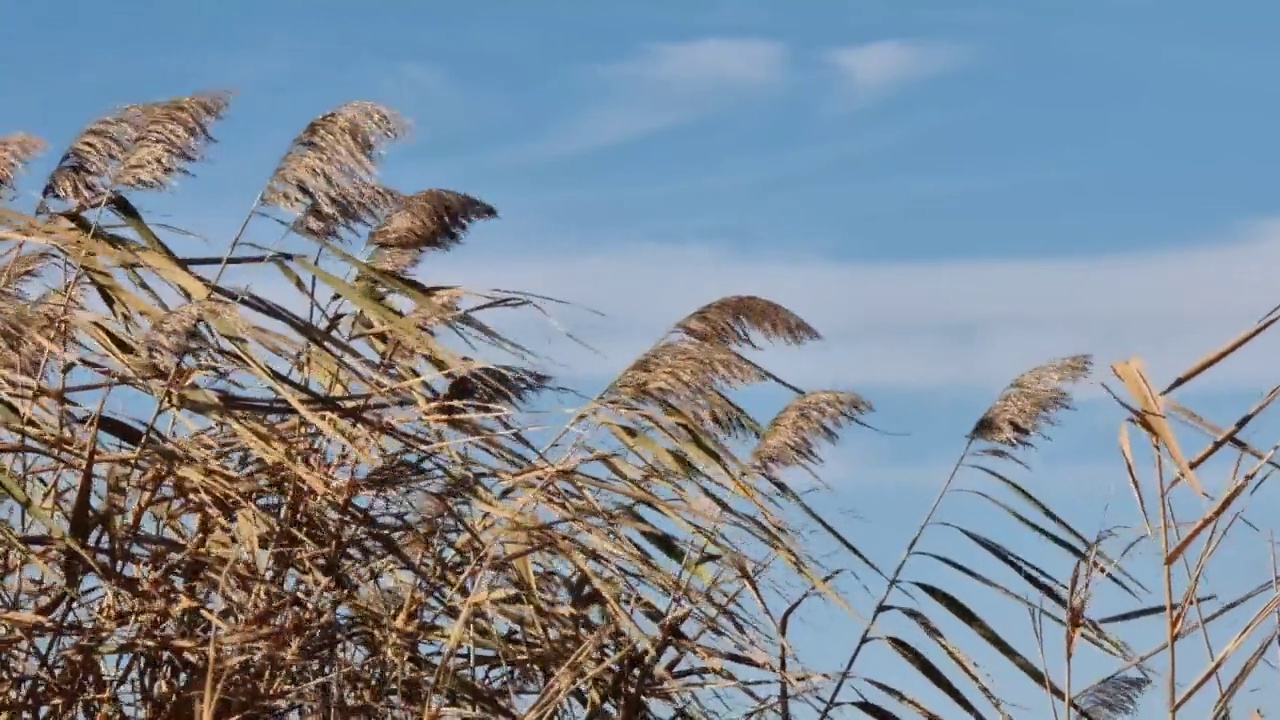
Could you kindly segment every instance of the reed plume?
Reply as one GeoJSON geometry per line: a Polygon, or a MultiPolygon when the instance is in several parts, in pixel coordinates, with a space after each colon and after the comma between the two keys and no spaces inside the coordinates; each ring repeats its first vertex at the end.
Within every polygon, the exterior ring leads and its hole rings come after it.
{"type": "Polygon", "coordinates": [[[202,159],[204,147],[213,142],[209,127],[223,116],[231,98],[230,91],[211,91],[150,103],[130,105],[90,123],[72,142],[51,174],[42,193],[44,198],[62,201],[76,208],[84,208],[102,204],[118,187],[149,190],[162,189],[178,174],[191,174],[186,165],[202,159]]]}
{"type": "Polygon", "coordinates": [[[727,348],[687,339],[677,339],[664,342],[642,355],[623,372],[615,382],[612,391],[617,397],[635,401],[665,401],[674,402],[702,400],[710,390],[720,387],[733,387],[765,380],[765,376],[756,366],[727,348]]]}
{"type": "Polygon", "coordinates": [[[140,106],[138,116],[140,126],[131,149],[123,158],[114,178],[115,183],[122,187],[153,190],[164,189],[176,176],[192,174],[187,166],[202,160],[206,146],[215,141],[210,132],[211,126],[223,117],[229,105],[232,95],[230,91],[221,90],[204,92],[140,106]]]}
{"type": "Polygon", "coordinates": [[[818,441],[836,443],[841,428],[873,410],[872,405],[858,394],[845,391],[826,390],[807,393],[792,400],[772,421],[752,453],[751,464],[761,472],[769,474],[781,469],[805,464],[816,465],[821,461],[818,451],[818,441]]]}
{"type": "Polygon", "coordinates": [[[1054,360],[1035,367],[1017,376],[979,419],[969,434],[973,439],[1015,449],[1033,446],[1031,441],[1033,437],[1046,438],[1045,431],[1056,423],[1055,414],[1073,408],[1071,395],[1064,386],[1078,382],[1089,375],[1093,362],[1089,355],[1075,355],[1054,360]]]}
{"type": "Polygon", "coordinates": [[[294,228],[304,235],[328,241],[341,241],[362,228],[375,225],[396,205],[400,196],[394,191],[379,185],[374,178],[376,161],[387,144],[401,137],[407,129],[407,123],[394,111],[373,102],[357,101],[347,103],[315,119],[298,135],[270,178],[261,198],[262,203],[295,214],[294,228]]]}
{"type": "Polygon", "coordinates": [[[127,106],[115,112],[94,120],[82,130],[67,148],[49,177],[42,192],[44,200],[58,200],[77,208],[85,208],[100,204],[104,200],[109,188],[111,173],[124,159],[135,145],[141,125],[141,109],[137,106],[127,106]]]}
{"type": "Polygon", "coordinates": [[[761,349],[752,337],[753,332],[770,342],[779,342],[789,345],[797,345],[821,339],[820,333],[796,314],[778,303],[757,296],[739,295],[725,297],[707,304],[692,313],[677,324],[676,329],[688,337],[707,343],[761,349]]]}
{"type": "Polygon", "coordinates": [[[369,244],[378,248],[410,250],[449,250],[460,242],[472,223],[478,220],[497,218],[497,210],[490,205],[470,195],[449,190],[430,189],[402,197],[397,206],[380,225],[371,232],[368,239],[369,244]]]}
{"type": "Polygon", "coordinates": [[[26,165],[45,150],[46,144],[42,139],[25,133],[14,133],[0,137],[0,198],[14,189],[14,185],[17,176],[26,165]]]}

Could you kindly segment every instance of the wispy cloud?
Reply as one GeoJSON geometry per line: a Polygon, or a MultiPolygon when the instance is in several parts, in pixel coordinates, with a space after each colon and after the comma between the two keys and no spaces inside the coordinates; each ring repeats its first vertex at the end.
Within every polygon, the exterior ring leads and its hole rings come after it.
{"type": "Polygon", "coordinates": [[[595,78],[601,85],[599,96],[590,105],[554,128],[550,137],[530,149],[531,154],[542,157],[577,154],[633,140],[713,114],[778,88],[787,79],[787,50],[782,44],[769,40],[749,38],[705,38],[699,40],[650,44],[633,58],[596,67],[595,78]]]}
{"type": "Polygon", "coordinates": [[[834,49],[826,52],[825,59],[839,74],[843,86],[855,104],[866,104],[882,99],[908,85],[954,70],[968,59],[970,52],[958,45],[929,41],[898,39],[888,39],[834,49]]]}
{"type": "MultiPolygon", "coordinates": [[[[1140,353],[1158,378],[1178,371],[1223,342],[1276,303],[1272,268],[1280,261],[1280,217],[1250,225],[1222,242],[1190,248],[1150,250],[1084,258],[990,259],[872,262],[805,257],[790,254],[751,255],[734,248],[661,245],[603,247],[594,254],[568,257],[547,246],[541,256],[495,259],[467,252],[441,258],[432,273],[475,287],[503,287],[542,293],[597,309],[609,315],[601,320],[585,313],[565,313],[561,322],[606,355],[598,358],[566,342],[554,342],[544,325],[509,328],[582,375],[609,376],[658,337],[670,323],[707,301],[729,294],[756,293],[783,303],[813,322],[827,341],[801,350],[773,352],[767,362],[805,385],[915,388],[968,387],[996,390],[1015,374],[1052,356],[1089,351],[1108,361],[1140,353]]],[[[1216,379],[1240,389],[1275,380],[1272,358],[1280,351],[1280,337],[1265,337],[1226,364],[1216,379]]]]}

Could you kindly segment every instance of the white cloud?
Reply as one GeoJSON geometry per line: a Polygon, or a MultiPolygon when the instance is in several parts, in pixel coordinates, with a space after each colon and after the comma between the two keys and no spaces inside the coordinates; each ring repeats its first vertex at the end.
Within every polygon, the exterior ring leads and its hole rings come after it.
{"type": "Polygon", "coordinates": [[[601,68],[602,74],[608,77],[626,80],[634,80],[683,93],[738,88],[756,88],[773,84],[782,80],[785,74],[786,49],[777,42],[757,39],[706,38],[687,42],[650,44],[637,58],[601,68]]]}
{"type": "Polygon", "coordinates": [[[782,44],[768,40],[745,38],[706,38],[692,41],[651,44],[632,59],[597,67],[597,77],[605,86],[599,99],[554,129],[552,136],[529,150],[532,155],[542,157],[575,154],[626,142],[712,114],[781,86],[787,75],[787,50],[782,44]]]}
{"type": "Polygon", "coordinates": [[[889,39],[830,50],[826,55],[827,62],[837,70],[846,86],[853,94],[856,101],[864,103],[880,99],[906,85],[945,73],[959,66],[969,54],[959,46],[948,44],[915,40],[889,39]]]}
{"type": "MultiPolygon", "coordinates": [[[[566,341],[552,342],[552,332],[539,320],[523,319],[509,329],[580,374],[602,377],[614,373],[657,338],[669,324],[705,302],[729,294],[758,294],[782,303],[815,324],[827,341],[800,349],[772,351],[767,364],[806,386],[930,388],[964,386],[997,389],[1016,373],[1056,355],[1096,352],[1106,378],[1105,363],[1136,354],[1144,357],[1156,380],[1168,378],[1228,339],[1280,301],[1273,268],[1280,263],[1280,218],[1246,226],[1226,243],[1185,248],[1119,252],[1101,257],[864,262],[801,257],[793,254],[753,255],[729,248],[660,245],[604,247],[592,254],[564,256],[550,250],[541,256],[491,258],[465,251],[433,260],[431,277],[474,287],[497,287],[541,293],[603,311],[608,317],[559,310],[559,322],[607,356],[599,358],[566,341]]],[[[1280,334],[1264,337],[1212,373],[1217,382],[1248,389],[1276,379],[1273,359],[1280,353],[1280,334]]]]}

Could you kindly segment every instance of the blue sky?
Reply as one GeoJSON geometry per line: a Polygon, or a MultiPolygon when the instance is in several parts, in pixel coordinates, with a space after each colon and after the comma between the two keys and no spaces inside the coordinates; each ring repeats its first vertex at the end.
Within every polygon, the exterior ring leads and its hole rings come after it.
{"type": "MultiPolygon", "coordinates": [[[[590,356],[531,321],[511,326],[586,383],[610,375],[686,311],[726,293],[757,293],[785,303],[827,335],[824,346],[770,355],[770,364],[801,385],[854,387],[877,403],[880,425],[913,434],[910,439],[853,434],[830,458],[831,504],[864,516],[853,529],[883,561],[894,560],[904,526],[918,518],[974,418],[1012,375],[1051,356],[1096,352],[1102,379],[1109,361],[1141,354],[1158,380],[1168,378],[1280,302],[1272,269],[1280,259],[1280,145],[1274,131],[1280,96],[1270,90],[1280,54],[1272,39],[1280,11],[1267,2],[1239,0],[1213,7],[1185,1],[1038,2],[819,0],[786,8],[762,0],[447,4],[303,2],[168,3],[132,0],[111,6],[77,1],[7,7],[0,57],[0,132],[28,129],[62,146],[87,122],[115,105],[223,86],[240,91],[211,158],[165,210],[214,238],[229,235],[292,135],[317,113],[352,98],[386,102],[415,120],[414,138],[391,152],[384,177],[406,191],[439,185],[471,192],[497,205],[505,219],[477,230],[467,248],[424,267],[428,280],[539,291],[603,310],[608,320],[568,311],[557,319],[605,353],[590,356]]],[[[1037,461],[1031,481],[1085,528],[1113,522],[1133,519],[1115,450],[1117,413],[1095,388],[1037,461]]],[[[1209,416],[1228,422],[1274,381],[1275,340],[1262,339],[1187,397],[1209,416]]],[[[1254,514],[1280,509],[1264,491],[1254,514]]],[[[1264,429],[1247,436],[1264,448],[1275,440],[1264,429]]]]}

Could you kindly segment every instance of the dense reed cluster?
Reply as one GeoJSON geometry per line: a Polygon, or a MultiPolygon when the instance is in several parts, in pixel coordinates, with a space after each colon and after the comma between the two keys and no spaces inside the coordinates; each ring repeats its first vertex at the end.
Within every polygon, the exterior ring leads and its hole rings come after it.
{"type": "MultiPolygon", "coordinates": [[[[366,101],[345,104],[305,125],[257,193],[256,205],[215,261],[179,253],[173,233],[149,221],[134,200],[196,171],[233,96],[220,91],[124,107],[84,127],[55,164],[32,211],[0,205],[0,712],[7,717],[290,718],[679,718],[867,716],[1011,717],[1013,706],[969,658],[973,651],[992,656],[1058,713],[1100,720],[1130,716],[1152,682],[1151,659],[1192,631],[1186,615],[1202,594],[1192,573],[1179,604],[1143,604],[1119,555],[1081,533],[1002,471],[974,463],[1016,460],[1071,401],[1069,390],[1091,370],[1085,355],[1052,361],[1017,378],[975,424],[958,467],[974,465],[974,484],[948,477],[938,504],[964,491],[991,499],[985,512],[1020,522],[1027,542],[1057,547],[1070,564],[1070,584],[1034,567],[974,524],[960,533],[1012,577],[950,559],[945,545],[926,553],[932,510],[896,568],[884,568],[792,486],[796,471],[816,473],[823,447],[873,411],[869,400],[848,389],[804,390],[744,355],[769,344],[802,345],[820,340],[819,331],[785,307],[758,296],[729,296],[692,311],[593,398],[565,417],[548,412],[565,398],[534,357],[485,320],[493,313],[535,309],[538,297],[422,283],[414,274],[424,254],[455,249],[474,223],[497,218],[498,210],[477,197],[444,188],[404,192],[380,184],[377,160],[408,126],[394,111],[366,101]],[[961,599],[976,588],[1001,594],[1042,625],[1061,626],[1068,660],[1081,641],[1118,669],[1086,684],[1058,677],[1003,635],[961,599]],[[787,636],[791,615],[810,597],[849,613],[845,668],[812,662],[787,636]],[[1167,611],[1173,628],[1167,646],[1145,655],[1125,644],[1116,626],[1167,611]],[[734,395],[748,385],[768,385],[789,397],[772,420],[753,417],[734,395]],[[311,252],[261,252],[253,233],[282,226],[311,252]],[[225,281],[230,267],[252,267],[272,278],[270,294],[225,281]],[[1128,594],[1106,619],[1096,612],[1104,584],[1128,594]],[[942,565],[943,577],[918,574],[925,553],[942,565]],[[814,548],[830,540],[842,550],[835,558],[814,548]],[[850,575],[863,589],[849,592],[837,581],[850,575]],[[891,652],[860,660],[873,644],[891,652]]],[[[1132,477],[1143,510],[1165,507],[1174,474],[1191,481],[1205,457],[1184,458],[1163,418],[1169,404],[1133,364],[1115,366],[1130,392],[1131,424],[1150,436],[1161,481],[1132,477]]],[[[28,134],[0,136],[0,192],[13,199],[23,170],[46,146],[28,134]]],[[[1147,520],[1170,563],[1198,535],[1213,554],[1213,523],[1185,535],[1157,512],[1147,520]]],[[[1217,689],[1224,709],[1259,663],[1217,689]]],[[[1275,606],[1264,588],[1231,607],[1275,606]]]]}

